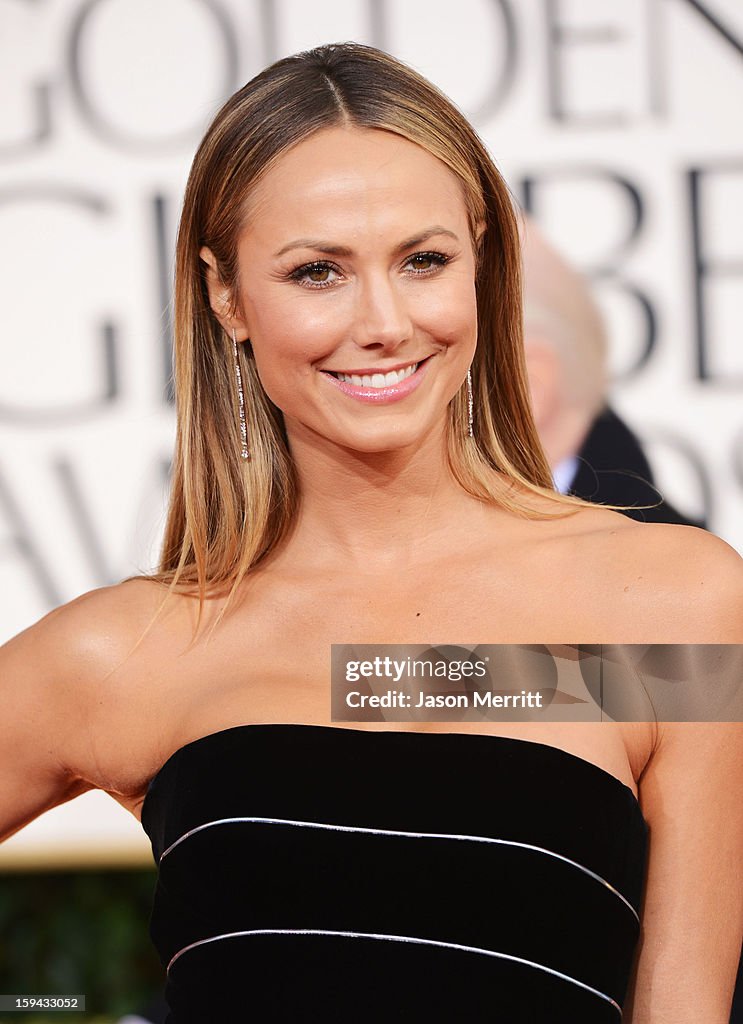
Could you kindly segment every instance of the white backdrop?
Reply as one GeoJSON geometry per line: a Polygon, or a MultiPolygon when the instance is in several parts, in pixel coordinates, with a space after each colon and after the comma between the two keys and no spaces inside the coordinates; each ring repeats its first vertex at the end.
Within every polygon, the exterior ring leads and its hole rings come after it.
{"type": "MultiPolygon", "coordinates": [[[[3,300],[0,314],[0,640],[5,640],[60,603],[154,565],[164,518],[165,487],[175,422],[169,394],[169,311],[174,235],[189,162],[207,124],[226,96],[279,56],[325,42],[351,39],[380,46],[413,65],[447,92],[472,120],[515,193],[561,250],[592,278],[610,328],[613,403],[644,439],[661,488],[675,505],[692,516],[706,515],[711,529],[743,552],[743,23],[741,0],[468,0],[325,0],[321,5],[299,0],[0,0],[0,226],[3,300]]],[[[94,792],[52,811],[0,847],[0,866],[49,859],[147,859],[150,848],[137,822],[105,795],[94,792]]]]}

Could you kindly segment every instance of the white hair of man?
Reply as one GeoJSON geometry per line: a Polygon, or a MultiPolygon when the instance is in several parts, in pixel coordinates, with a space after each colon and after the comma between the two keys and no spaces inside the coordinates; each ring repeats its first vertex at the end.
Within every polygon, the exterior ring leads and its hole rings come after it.
{"type": "Polygon", "coordinates": [[[524,339],[535,419],[545,451],[552,466],[577,452],[595,418],[605,405],[608,388],[607,353],[607,336],[603,318],[592,296],[585,278],[571,268],[530,219],[524,218],[520,224],[523,268],[524,339]]]}

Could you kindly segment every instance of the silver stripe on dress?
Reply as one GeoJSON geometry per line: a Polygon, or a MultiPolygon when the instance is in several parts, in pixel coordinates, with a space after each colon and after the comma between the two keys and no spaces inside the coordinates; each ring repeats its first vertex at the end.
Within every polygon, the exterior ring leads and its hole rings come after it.
{"type": "Polygon", "coordinates": [[[345,832],[404,837],[409,838],[444,839],[503,845],[525,849],[551,856],[578,869],[601,884],[622,901],[639,923],[639,915],[630,902],[608,881],[587,867],[557,852],[538,846],[513,840],[498,838],[455,834],[429,833],[382,829],[262,817],[230,817],[207,822],[188,831],[166,848],[160,857],[159,864],[176,847],[194,834],[211,827],[224,824],[240,823],[277,824],[345,832]]]}
{"type": "Polygon", "coordinates": [[[360,938],[426,945],[484,955],[516,962],[545,972],[576,985],[601,998],[613,1006],[622,1018],[622,1010],[618,1003],[608,995],[577,979],[540,963],[510,954],[472,946],[425,938],[388,934],[322,929],[254,929],[220,934],[193,942],[178,951],[171,959],[165,972],[169,972],[176,960],[189,950],[219,940],[237,937],[263,935],[300,935],[360,938]]]}

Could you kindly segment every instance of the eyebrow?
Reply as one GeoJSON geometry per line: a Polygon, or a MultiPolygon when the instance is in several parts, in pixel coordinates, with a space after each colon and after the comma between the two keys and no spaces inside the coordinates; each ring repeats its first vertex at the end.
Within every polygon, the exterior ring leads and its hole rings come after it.
{"type": "MultiPolygon", "coordinates": [[[[309,238],[295,239],[288,243],[275,254],[275,259],[296,248],[311,248],[328,255],[343,256],[349,257],[353,255],[353,250],[347,247],[333,244],[323,240],[309,238]]],[[[459,242],[458,236],[452,231],[440,225],[434,225],[405,240],[395,248],[393,255],[397,255],[408,249],[426,242],[429,238],[439,235],[446,235],[459,242]]]]}

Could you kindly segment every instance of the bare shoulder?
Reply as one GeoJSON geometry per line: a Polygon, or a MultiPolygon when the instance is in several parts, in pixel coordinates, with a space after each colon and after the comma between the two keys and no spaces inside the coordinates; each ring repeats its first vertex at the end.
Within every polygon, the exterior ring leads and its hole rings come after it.
{"type": "Polygon", "coordinates": [[[685,591],[687,595],[698,600],[738,599],[738,611],[743,611],[739,603],[743,597],[743,558],[731,545],[717,535],[696,527],[667,524],[648,524],[634,523],[631,529],[621,531],[616,535],[628,563],[633,565],[644,564],[654,580],[685,591]]]}
{"type": "MultiPolygon", "coordinates": [[[[712,533],[693,526],[639,522],[613,510],[589,504],[558,507],[559,496],[538,495],[516,488],[526,506],[538,513],[537,517],[509,521],[513,532],[530,545],[543,580],[551,576],[562,594],[571,593],[570,626],[584,637],[600,637],[605,642],[632,643],[743,643],[743,558],[730,544],[712,533]]],[[[561,632],[565,623],[558,617],[561,632]]]]}
{"type": "Polygon", "coordinates": [[[8,643],[28,647],[32,646],[37,653],[54,659],[60,669],[66,668],[65,676],[71,681],[99,675],[102,670],[110,670],[140,630],[144,630],[147,623],[154,614],[165,593],[164,587],[143,577],[88,591],[49,612],[8,643]]]}
{"type": "MultiPolygon", "coordinates": [[[[166,592],[164,587],[146,578],[137,578],[86,592],[49,612],[0,647],[0,692],[6,709],[11,709],[20,734],[24,724],[36,723],[36,737],[49,733],[49,742],[56,747],[58,760],[71,772],[75,773],[86,760],[83,754],[84,734],[97,706],[105,703],[108,681],[113,675],[117,686],[121,677],[115,675],[124,664],[155,614],[166,592]]],[[[166,604],[161,620],[166,623],[179,613],[177,607],[169,611],[166,604]]]]}
{"type": "Polygon", "coordinates": [[[621,588],[619,607],[625,611],[627,626],[647,635],[634,640],[627,636],[627,642],[688,643],[743,643],[743,559],[733,547],[718,536],[696,527],[667,524],[638,523],[619,514],[603,511],[610,516],[600,540],[611,560],[611,578],[616,588],[621,588]],[[614,520],[615,516],[625,521],[619,525],[614,520]]]}
{"type": "Polygon", "coordinates": [[[545,548],[556,556],[544,561],[564,591],[569,584],[575,595],[571,611],[584,636],[600,636],[607,642],[630,643],[743,643],[743,558],[730,544],[712,533],[692,526],[638,522],[620,513],[600,506],[585,505],[568,510],[564,517],[535,520],[526,527],[532,538],[546,542],[545,548]]]}
{"type": "Polygon", "coordinates": [[[132,633],[154,602],[154,586],[139,581],[91,591],[46,614],[0,647],[0,703],[3,708],[0,750],[0,842],[45,811],[96,786],[95,763],[98,757],[91,727],[94,705],[100,700],[101,688],[96,691],[96,682],[110,672],[131,641],[132,633]]]}

